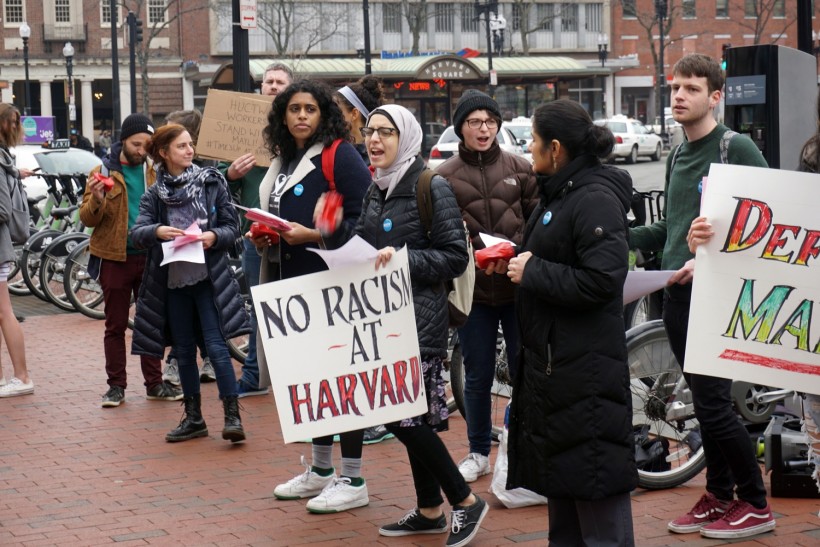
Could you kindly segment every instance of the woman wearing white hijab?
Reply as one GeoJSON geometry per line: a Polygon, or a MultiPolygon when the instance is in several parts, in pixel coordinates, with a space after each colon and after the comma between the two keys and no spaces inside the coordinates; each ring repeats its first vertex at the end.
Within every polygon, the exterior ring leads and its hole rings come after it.
{"type": "MultiPolygon", "coordinates": [[[[380,527],[380,535],[399,536],[450,532],[446,546],[465,546],[475,535],[488,509],[487,504],[470,490],[436,431],[446,430],[448,418],[442,373],[447,344],[448,322],[446,281],[455,278],[466,269],[468,258],[461,214],[449,183],[439,176],[434,176],[430,189],[433,207],[433,217],[430,233],[422,224],[418,208],[416,188],[419,177],[426,167],[420,156],[422,131],[414,116],[405,108],[397,105],[384,105],[372,112],[362,132],[374,172],[374,183],[367,192],[355,232],[380,251],[375,266],[380,268],[391,259],[397,248],[407,246],[420,353],[429,409],[427,414],[385,425],[406,447],[412,471],[418,506],[396,522],[380,527]],[[442,509],[442,489],[452,507],[450,527],[442,509]]],[[[334,246],[341,243],[325,240],[326,244],[334,246]]]]}

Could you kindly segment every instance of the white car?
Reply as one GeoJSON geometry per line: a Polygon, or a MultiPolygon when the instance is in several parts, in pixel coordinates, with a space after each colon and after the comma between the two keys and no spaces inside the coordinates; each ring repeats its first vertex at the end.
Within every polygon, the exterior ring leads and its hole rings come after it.
{"type": "MultiPolygon", "coordinates": [[[[430,169],[434,169],[449,158],[458,153],[458,146],[461,141],[455,133],[453,126],[448,126],[442,134],[435,146],[434,145],[429,155],[428,166],[430,169]]],[[[496,137],[499,144],[502,149],[517,155],[523,155],[522,150],[515,137],[508,128],[500,127],[496,137]]]]}
{"type": "MultiPolygon", "coordinates": [[[[29,145],[16,146],[12,151],[16,158],[16,164],[18,168],[23,167],[31,169],[37,169],[48,174],[79,174],[86,175],[95,167],[103,163],[97,156],[87,151],[76,148],[52,149],[44,148],[39,145],[29,145]]],[[[23,179],[23,183],[29,197],[46,196],[48,184],[42,177],[36,175],[23,179]]]]}
{"type": "Polygon", "coordinates": [[[663,147],[662,138],[651,132],[639,121],[620,115],[609,119],[595,121],[596,125],[606,126],[611,130],[615,138],[616,143],[610,158],[625,158],[627,163],[636,163],[638,156],[649,156],[652,161],[660,161],[663,147]]]}
{"type": "Polygon", "coordinates": [[[527,151],[532,141],[532,122],[530,118],[526,117],[517,117],[509,121],[503,122],[502,127],[509,129],[517,139],[520,145],[525,152],[527,151]]]}

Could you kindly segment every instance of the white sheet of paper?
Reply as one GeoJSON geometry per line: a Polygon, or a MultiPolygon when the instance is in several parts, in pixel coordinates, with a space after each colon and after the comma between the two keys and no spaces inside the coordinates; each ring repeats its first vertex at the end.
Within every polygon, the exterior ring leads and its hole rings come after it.
{"type": "Polygon", "coordinates": [[[178,247],[174,247],[174,240],[162,242],[163,255],[163,259],[160,265],[163,266],[172,262],[182,261],[203,264],[205,263],[204,248],[201,241],[191,243],[178,247]]]}
{"type": "Polygon", "coordinates": [[[671,270],[648,271],[642,270],[628,271],[623,291],[623,300],[625,305],[653,292],[665,287],[668,281],[675,271],[671,270]]]}
{"type": "Polygon", "coordinates": [[[328,250],[311,248],[307,249],[316,253],[323,259],[331,270],[353,264],[358,264],[364,262],[374,261],[378,254],[378,250],[364,240],[360,236],[356,235],[344,245],[338,249],[334,250],[328,250]]]}
{"type": "Polygon", "coordinates": [[[516,244],[504,238],[493,236],[489,234],[479,232],[479,237],[486,247],[490,247],[499,243],[505,242],[510,243],[515,248],[516,244]]]}

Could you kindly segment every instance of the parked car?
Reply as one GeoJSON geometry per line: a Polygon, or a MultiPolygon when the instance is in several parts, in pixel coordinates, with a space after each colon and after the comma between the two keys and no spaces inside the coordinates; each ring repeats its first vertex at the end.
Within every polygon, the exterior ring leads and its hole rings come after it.
{"type": "MultiPolygon", "coordinates": [[[[60,175],[65,174],[82,174],[86,175],[95,167],[102,164],[101,159],[92,153],[76,148],[51,149],[36,145],[21,145],[11,149],[16,158],[16,166],[33,169],[38,169],[43,173],[60,175]]],[[[42,196],[46,194],[48,185],[42,177],[36,175],[22,179],[28,195],[32,197],[42,196]]]]}
{"type": "MultiPolygon", "coordinates": [[[[682,138],[682,125],[675,121],[671,115],[667,115],[665,119],[665,130],[664,147],[669,148],[679,143],[682,138]]],[[[660,117],[656,116],[653,124],[649,128],[656,134],[663,137],[661,133],[660,117]]]]}
{"type": "Polygon", "coordinates": [[[639,121],[622,115],[618,115],[608,119],[595,121],[596,125],[607,126],[614,134],[616,143],[609,159],[624,158],[627,163],[636,163],[638,156],[649,156],[652,161],[660,161],[663,145],[661,137],[653,133],[639,121]]]}
{"type": "MultiPolygon", "coordinates": [[[[433,169],[458,152],[458,147],[460,140],[456,134],[452,126],[448,126],[442,134],[435,146],[432,149],[429,156],[428,167],[433,169]]],[[[523,155],[522,149],[512,132],[508,128],[500,127],[496,137],[502,149],[517,155],[523,155]]]]}
{"type": "Polygon", "coordinates": [[[524,151],[527,151],[532,141],[532,123],[530,118],[526,117],[517,117],[512,120],[503,122],[502,127],[509,129],[516,138],[524,151]]]}

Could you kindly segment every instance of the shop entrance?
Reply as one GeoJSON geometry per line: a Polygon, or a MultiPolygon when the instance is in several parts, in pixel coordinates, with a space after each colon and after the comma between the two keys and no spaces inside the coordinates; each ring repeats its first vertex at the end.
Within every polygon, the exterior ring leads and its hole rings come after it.
{"type": "Polygon", "coordinates": [[[444,130],[450,123],[450,112],[449,85],[442,80],[435,81],[418,81],[398,82],[394,84],[395,94],[395,102],[405,107],[412,112],[421,126],[423,134],[422,145],[422,157],[427,157],[431,149],[437,142],[444,130]]]}

